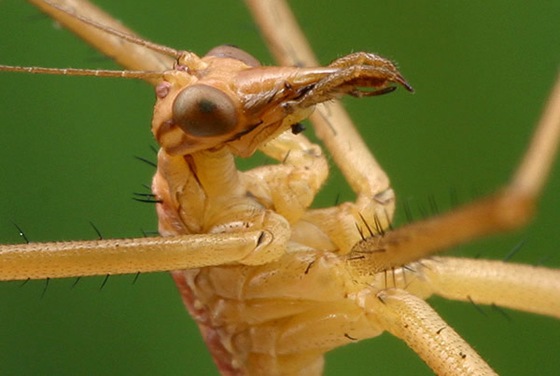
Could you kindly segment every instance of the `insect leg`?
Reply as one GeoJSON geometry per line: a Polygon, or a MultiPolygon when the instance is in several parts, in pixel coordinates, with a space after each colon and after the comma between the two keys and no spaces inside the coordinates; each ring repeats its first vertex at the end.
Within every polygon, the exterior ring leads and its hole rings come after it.
{"type": "Polygon", "coordinates": [[[378,319],[385,329],[406,342],[432,369],[438,375],[492,375],[496,374],[476,352],[423,300],[400,289],[389,289],[378,293],[379,304],[374,304],[378,319]]]}
{"type": "Polygon", "coordinates": [[[422,279],[432,292],[448,299],[467,301],[471,300],[478,304],[494,304],[504,307],[560,318],[560,271],[552,269],[527,265],[508,263],[502,261],[440,257],[434,259],[422,261],[423,267],[421,273],[422,279]]]}

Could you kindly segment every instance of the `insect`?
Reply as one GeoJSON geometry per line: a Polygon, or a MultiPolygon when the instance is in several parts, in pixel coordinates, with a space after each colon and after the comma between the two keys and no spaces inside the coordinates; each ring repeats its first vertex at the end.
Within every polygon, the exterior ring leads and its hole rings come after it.
{"type": "MultiPolygon", "coordinates": [[[[483,161],[478,163],[474,162],[472,162],[474,158],[478,157],[475,155],[471,155],[475,153],[469,153],[472,154],[468,156],[467,160],[474,165],[472,170],[476,172],[476,174],[477,174],[481,173],[480,169],[489,169],[493,166],[487,166],[487,157],[483,158],[483,161]],[[482,168],[476,168],[479,167],[483,167],[481,166],[485,166],[482,168]],[[484,161],[484,165],[483,164],[484,161]]],[[[536,249],[540,250],[547,249],[546,247],[537,246],[535,239],[534,241],[532,235],[529,242],[529,244],[525,246],[531,250],[529,251],[522,252],[522,254],[515,257],[524,257],[523,253],[525,253],[525,257],[528,257],[530,261],[534,261],[534,259],[531,260],[530,256],[533,256],[530,251],[536,249]],[[531,255],[526,255],[529,254],[531,255]]],[[[389,109],[388,108],[388,113],[393,119],[393,120],[392,124],[396,124],[393,126],[399,126],[399,121],[398,117],[396,113],[403,110],[396,109],[400,107],[393,107],[389,109]]],[[[45,295],[44,301],[40,301],[37,305],[44,304],[44,302],[48,299],[53,299],[53,294],[57,294],[57,289],[61,289],[59,291],[63,290],[60,288],[50,286],[49,291],[47,295],[45,295]],[[54,290],[56,292],[53,292],[53,288],[54,290]]],[[[508,174],[504,172],[502,177],[497,177],[495,176],[488,180],[490,180],[492,184],[489,185],[493,187],[504,181],[507,178],[508,174]]],[[[395,144],[393,148],[387,148],[391,150],[391,157],[393,156],[394,150],[398,150],[399,145],[402,149],[403,147],[403,141],[400,135],[395,135],[393,136],[396,141],[397,146],[395,144]]],[[[522,125],[524,128],[522,129],[527,129],[527,134],[529,131],[529,127],[525,125],[527,124],[531,124],[535,117],[538,112],[538,105],[535,105],[535,110],[532,118],[523,123],[522,125]]],[[[378,353],[378,349],[374,342],[368,344],[367,349],[368,353],[373,353],[374,351],[377,355],[378,353]],[[371,346],[375,346],[372,350],[371,346]]],[[[515,332],[519,320],[521,320],[516,315],[514,321],[516,322],[512,325],[508,326],[509,330],[507,331],[508,333],[515,332]]],[[[480,122],[483,122],[485,125],[484,129],[486,138],[488,135],[487,117],[482,116],[480,122]]],[[[83,216],[85,224],[87,221],[92,219],[92,215],[91,214],[92,211],[90,209],[89,214],[87,211],[83,216]]],[[[385,128],[391,128],[387,126],[386,126],[384,122],[381,120],[379,120],[379,126],[383,128],[384,132],[386,131],[388,132],[391,131],[385,128]]],[[[114,235],[105,231],[104,232],[104,236],[108,237],[119,236],[127,235],[126,234],[118,233],[114,235]]],[[[502,251],[502,253],[498,252],[497,254],[499,258],[504,252],[505,254],[504,249],[508,245],[501,245],[503,246],[498,246],[498,251],[502,251]]],[[[121,159],[131,155],[131,154],[135,154],[139,153],[136,150],[129,152],[123,157],[114,157],[114,159],[121,159]]],[[[448,188],[448,181],[441,181],[443,182],[439,186],[443,185],[443,189],[442,191],[446,193],[446,191],[448,188]]],[[[546,86],[545,82],[543,82],[540,94],[541,94],[540,97],[543,97],[545,92],[546,92],[546,86]]],[[[512,168],[514,163],[510,160],[507,160],[506,167],[503,167],[505,169],[510,169],[512,168]]],[[[510,136],[514,133],[512,129],[510,124],[507,124],[507,135],[510,136]]],[[[428,163],[421,163],[423,164],[419,166],[417,164],[414,169],[418,170],[419,168],[430,167],[428,163]]],[[[97,190],[94,190],[94,193],[89,195],[90,198],[94,196],[91,195],[97,195],[97,194],[101,196],[100,190],[98,187],[97,190]]],[[[383,102],[383,106],[393,106],[393,105],[387,102],[390,102],[382,98],[383,102]]],[[[401,133],[405,130],[410,130],[411,126],[407,125],[406,127],[401,128],[399,133],[401,133]]],[[[530,96],[527,91],[523,91],[523,99],[524,101],[526,96],[531,98],[531,94],[530,96]]],[[[396,174],[394,174],[395,177],[393,177],[394,185],[398,192],[398,182],[396,182],[395,183],[396,178],[396,174]]],[[[15,196],[9,194],[5,194],[4,197],[10,197],[10,200],[6,200],[9,201],[19,201],[11,199],[15,196]]],[[[490,331],[490,329],[494,330],[496,325],[496,321],[493,321],[494,324],[489,326],[488,331],[490,331]]],[[[21,295],[23,293],[22,290],[26,290],[24,289],[15,289],[17,295],[21,295]]],[[[477,175],[476,180],[479,181],[485,181],[486,179],[481,177],[480,175],[477,175]]],[[[95,200],[91,200],[94,202],[92,206],[97,207],[99,202],[99,199],[95,200]]],[[[372,116],[370,112],[369,111],[368,115],[368,120],[364,123],[369,127],[371,126],[366,122],[372,119],[369,118],[372,116]]],[[[409,120],[408,124],[417,124],[418,120],[414,118],[414,121],[409,120]]],[[[478,322],[476,323],[482,322],[486,322],[492,319],[485,318],[475,322],[478,322]]],[[[445,132],[448,127],[449,129],[449,127],[448,123],[447,125],[446,123],[444,131],[440,127],[439,132],[445,132]]],[[[111,175],[112,176],[118,175],[121,173],[122,169],[117,169],[119,170],[111,175]]],[[[20,76],[18,76],[17,80],[19,83],[19,85],[22,85],[20,81],[25,79],[20,76]]],[[[328,194],[327,194],[325,199],[329,199],[334,200],[333,195],[334,197],[336,193],[330,195],[332,196],[328,198],[328,194]]],[[[465,184],[470,184],[470,181],[475,179],[471,179],[465,178],[465,184]]],[[[474,313],[473,315],[475,320],[481,317],[476,315],[476,311],[474,310],[473,309],[474,313]]],[[[520,137],[520,145],[524,145],[523,144],[525,137],[520,137]]],[[[512,155],[514,159],[517,158],[517,157],[519,153],[513,153],[513,151],[511,155],[512,155]]],[[[554,260],[554,259],[547,261],[547,265],[549,265],[553,264],[554,260]]],[[[85,196],[89,196],[88,195],[83,193],[83,190],[78,189],[76,190],[85,196]]],[[[553,204],[546,205],[546,201],[545,202],[542,206],[544,207],[548,206],[553,208],[553,204]]],[[[554,336],[550,336],[550,333],[548,329],[544,331],[546,331],[547,332],[547,338],[551,337],[555,337],[554,336]]],[[[48,343],[47,347],[48,346],[52,346],[54,341],[50,340],[52,341],[47,341],[48,343]]],[[[430,121],[436,121],[432,119],[434,115],[432,111],[432,113],[430,113],[430,121]]],[[[477,140],[476,147],[479,147],[478,140],[479,142],[479,138],[475,138],[473,135],[473,139],[477,140]]],[[[546,236],[550,238],[554,236],[554,234],[547,233],[547,235],[546,236]]],[[[511,244],[513,244],[517,241],[510,241],[509,243],[505,243],[508,244],[511,248],[511,244]]],[[[72,128],[79,129],[81,128],[77,125],[80,123],[76,122],[76,126],[72,128]]],[[[69,294],[65,289],[62,293],[62,294],[66,295],[70,295],[69,294]]],[[[375,135],[376,140],[383,136],[376,134],[375,135]]],[[[12,226],[12,225],[8,220],[8,222],[4,227],[12,226]]],[[[464,101],[465,94],[466,93],[461,93],[461,97],[464,101]]],[[[388,140],[383,139],[383,142],[379,142],[383,144],[386,142],[391,142],[388,140]]],[[[39,292],[42,288],[42,285],[37,285],[39,292]]],[[[479,252],[477,249],[476,253],[483,253],[485,257],[486,256],[486,252],[479,252]]],[[[35,303],[37,303],[37,294],[34,295],[35,303]]],[[[481,348],[479,347],[483,345],[477,345],[477,348],[482,352],[483,352],[481,348]]],[[[91,296],[91,289],[88,293],[88,298],[92,297],[91,296]]],[[[503,369],[505,368],[500,368],[501,371],[505,373],[509,373],[503,369]]],[[[470,135],[472,131],[473,132],[475,131],[470,128],[468,130],[470,135]]],[[[414,144],[418,143],[418,139],[414,138],[414,144]]],[[[508,357],[512,357],[511,353],[508,351],[507,353],[508,357]]],[[[410,104],[409,99],[403,99],[403,101],[405,101],[410,104]]],[[[77,235],[74,237],[79,238],[84,237],[81,235],[77,235]]],[[[547,359],[550,357],[546,358],[547,362],[551,362],[553,360],[551,359],[547,359]]],[[[135,88],[131,91],[137,90],[136,88],[140,86],[138,85],[133,87],[135,88]]],[[[520,123],[519,119],[515,119],[515,123],[520,123]]],[[[96,347],[96,350],[98,350],[102,347],[101,345],[96,347]]],[[[370,111],[370,107],[371,106],[363,107],[368,109],[366,110],[370,111]]],[[[422,124],[422,129],[425,129],[426,124],[422,124]]],[[[103,291],[103,294],[106,294],[108,289],[108,288],[103,291]]],[[[405,62],[401,59],[399,59],[404,66],[405,62]]],[[[61,138],[60,135],[57,135],[57,141],[61,138]]],[[[410,192],[415,194],[419,193],[412,190],[410,192]]],[[[39,140],[43,141],[44,139],[45,138],[39,137],[39,140]]],[[[43,226],[45,221],[42,221],[42,222],[41,226],[37,226],[39,227],[43,226]]],[[[74,294],[76,289],[72,290],[71,294],[74,294]]],[[[198,353],[201,353],[199,352],[201,351],[197,352],[196,358],[200,356],[198,353]]],[[[464,137],[463,137],[461,142],[464,143],[465,141],[464,137]]],[[[451,324],[456,327],[456,325],[455,321],[451,324]]],[[[41,121],[45,118],[45,115],[43,114],[41,121]]],[[[519,150],[521,150],[523,146],[518,146],[519,150]]],[[[113,191],[113,189],[111,189],[109,195],[111,195],[113,191]]],[[[428,190],[427,193],[433,193],[433,191],[428,190]]],[[[70,198],[65,198],[64,200],[70,201],[70,198]]],[[[540,352],[546,354],[546,350],[544,350],[540,352]]],[[[517,364],[514,366],[517,368],[521,365],[517,364]]],[[[532,97],[538,97],[540,96],[536,94],[532,97]]],[[[44,162],[45,158],[43,158],[39,160],[44,162]]],[[[57,84],[60,80],[61,79],[56,79],[57,84]]],[[[380,141],[372,141],[373,144],[380,141]]],[[[554,182],[552,182],[550,186],[554,186],[554,182]]],[[[21,222],[18,218],[17,222],[21,224],[21,222]]],[[[383,117],[383,115],[380,115],[380,119],[384,118],[383,117]]],[[[35,122],[38,123],[43,124],[43,123],[39,121],[35,122]]],[[[547,223],[554,223],[554,219],[552,221],[547,223]]],[[[56,359],[57,358],[53,355],[50,356],[56,359]]],[[[7,109],[13,106],[6,106],[7,109]]],[[[535,85],[532,81],[530,85],[535,85]]],[[[469,97],[474,97],[475,95],[473,94],[469,97]]],[[[95,111],[96,115],[100,111],[95,111]]],[[[472,121],[472,123],[476,123],[478,121],[472,121]]],[[[80,164],[79,168],[83,168],[82,164],[81,166],[80,164]]],[[[102,177],[101,179],[100,177],[99,181],[103,181],[102,177]]],[[[420,187],[419,192],[423,192],[422,191],[422,190],[420,187]]],[[[553,247],[549,247],[548,249],[554,249],[553,247]]],[[[141,288],[142,287],[136,286],[135,289],[137,288],[141,288]]],[[[145,305],[142,305],[143,309],[145,309],[145,305]]],[[[505,321],[503,320],[501,321],[497,321],[502,323],[505,321]]],[[[113,165],[117,162],[112,161],[113,165]]],[[[549,347],[554,348],[553,344],[549,347]]],[[[37,79],[37,77],[32,77],[33,79],[37,79]]],[[[436,170],[441,171],[441,167],[440,169],[436,169],[436,170]]],[[[139,281],[143,281],[144,275],[141,280],[139,281]]],[[[26,289],[31,289],[30,288],[30,287],[26,287],[26,289]]],[[[552,77],[552,73],[548,76],[552,77]]],[[[82,110],[82,118],[84,112],[82,110]]],[[[20,150],[24,150],[24,148],[20,148],[20,150]]],[[[479,154],[487,154],[485,153],[479,152],[481,153],[479,154]]],[[[92,220],[96,221],[96,217],[92,220]]],[[[405,123],[404,119],[401,122],[405,123]]],[[[118,139],[118,136],[113,137],[118,139]]],[[[434,180],[437,180],[437,177],[435,177],[434,180]]],[[[62,218],[64,218],[64,215],[61,215],[62,218]]],[[[27,233],[29,233],[29,230],[26,230],[27,233]]],[[[463,306],[461,306],[461,309],[464,309],[463,306]]],[[[60,329],[58,329],[57,332],[60,332],[60,329]]],[[[361,356],[362,359],[366,356],[361,356]]],[[[522,100],[518,98],[517,101],[522,100]]],[[[109,123],[113,125],[114,122],[109,123]]],[[[33,208],[34,212],[37,210],[33,208]]],[[[132,230],[134,231],[137,229],[135,228],[132,230]]],[[[363,362],[364,359],[359,360],[363,362]]],[[[500,170],[502,167],[501,167],[497,169],[500,170]]],[[[543,226],[539,226],[541,227],[545,227],[544,224],[543,226]]],[[[397,362],[390,362],[393,363],[399,363],[397,362]]],[[[554,67],[552,67],[551,70],[552,71],[554,67]]],[[[474,92],[478,93],[480,92],[476,91],[474,92]]],[[[460,104],[464,105],[464,102],[460,104]]],[[[379,107],[383,107],[380,104],[379,107]]],[[[44,125],[43,128],[47,128],[44,125]]],[[[419,131],[416,128],[415,131],[419,131]]],[[[93,140],[89,142],[93,143],[93,140]]],[[[472,151],[472,148],[468,149],[472,151]]],[[[427,171],[430,168],[426,168],[427,171]]],[[[6,176],[3,173],[2,176],[6,176]]],[[[145,210],[149,212],[149,209],[145,210]]],[[[85,226],[81,226],[83,227],[87,227],[87,225],[85,226]]],[[[355,346],[351,347],[355,349],[355,346]]],[[[382,49],[379,47],[375,47],[377,48],[382,49]]],[[[16,63],[21,63],[19,62],[13,62],[16,63]]],[[[420,193],[419,196],[423,195],[420,193]]],[[[35,240],[40,240],[38,239],[32,239],[35,240]]],[[[41,316],[39,315],[33,315],[36,316],[41,316]]],[[[438,158],[436,160],[440,159],[442,158],[438,158]]],[[[406,192],[405,194],[404,198],[405,196],[406,198],[406,192]]],[[[409,148],[404,148],[407,149],[411,149],[409,148]]],[[[492,244],[496,244],[494,243],[489,243],[492,244]]],[[[482,247],[485,248],[489,248],[487,247],[482,247]]],[[[468,85],[464,85],[465,87],[468,85]]],[[[539,102],[537,101],[535,100],[535,102],[539,102]]],[[[150,107],[148,104],[148,108],[150,107]]],[[[106,179],[105,177],[105,181],[107,181],[106,179]]],[[[80,179],[76,179],[74,180],[78,180],[80,179]]],[[[435,185],[437,186],[437,182],[435,185]]],[[[483,188],[487,188],[486,186],[483,188]]],[[[147,277],[145,278],[149,278],[151,277],[147,277]]],[[[210,47],[211,45],[207,46],[210,47]]],[[[418,98],[420,95],[419,93],[418,98]]],[[[226,14],[228,14],[227,11],[226,14]]],[[[545,74],[542,75],[545,76],[545,74]]],[[[64,130],[67,131],[67,129],[64,130]]],[[[107,135],[104,136],[107,137],[107,135]]],[[[389,138],[388,135],[387,138],[389,138]]],[[[148,141],[145,142],[148,143],[148,141]]],[[[424,157],[424,155],[421,156],[424,157]]],[[[437,173],[440,174],[440,172],[437,173]]],[[[418,179],[417,176],[416,179],[418,179]]],[[[35,185],[35,183],[32,184],[35,185]]],[[[113,283],[112,280],[111,283],[113,283]]],[[[37,290],[34,291],[37,292],[37,290]]],[[[174,291],[171,292],[174,293],[174,291]]],[[[517,336],[514,337],[517,338],[517,336]]],[[[530,347],[533,348],[533,346],[530,347]]],[[[137,358],[137,356],[134,357],[137,358]]],[[[183,43],[185,42],[180,42],[183,43]]],[[[212,43],[215,44],[217,43],[212,43]]],[[[409,65],[411,64],[406,64],[409,65]]],[[[499,121],[494,121],[497,122],[499,121]]],[[[91,128],[93,127],[88,127],[91,128]]],[[[99,137],[102,138],[104,137],[99,137]]],[[[458,145],[457,148],[459,147],[458,145]]],[[[7,148],[2,148],[5,149],[7,148]]],[[[451,149],[454,150],[456,149],[451,149]]],[[[495,149],[490,149],[493,150],[495,149]]],[[[49,161],[50,163],[50,158],[49,161]]],[[[493,172],[496,173],[498,172],[493,172]]],[[[44,200],[39,200],[42,201],[44,200]]],[[[99,226],[102,227],[104,226],[99,226]]],[[[52,235],[52,230],[51,233],[52,235]]],[[[462,320],[457,320],[460,321],[462,320]]],[[[114,328],[113,331],[114,333],[114,328]]],[[[526,353],[525,351],[524,354],[526,353]]],[[[369,355],[368,358],[370,357],[369,355]]],[[[122,362],[125,363],[127,362],[122,362]]],[[[546,196],[545,199],[546,200],[546,196]]]]}

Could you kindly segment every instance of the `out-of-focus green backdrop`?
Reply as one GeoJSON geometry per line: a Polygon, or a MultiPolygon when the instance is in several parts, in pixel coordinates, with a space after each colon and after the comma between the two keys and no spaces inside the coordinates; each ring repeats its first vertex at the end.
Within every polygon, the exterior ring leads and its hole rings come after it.
{"type": "MultiPolygon", "coordinates": [[[[396,61],[417,92],[412,96],[403,90],[379,98],[345,101],[369,145],[389,173],[401,203],[408,200],[413,209],[428,206],[428,197],[434,196],[440,208],[449,208],[450,192],[454,192],[462,203],[507,181],[523,151],[560,63],[560,1],[391,2],[347,0],[326,2],[293,1],[296,12],[323,63],[349,52],[363,50],[376,52],[396,61]]],[[[89,222],[94,222],[105,238],[138,236],[157,227],[152,205],[133,202],[131,192],[142,192],[152,173],[152,168],[133,159],[137,155],[153,159],[149,128],[153,95],[151,88],[141,82],[122,80],[0,73],[0,243],[22,242],[13,223],[22,227],[30,241],[91,239],[97,237],[89,222]]],[[[45,293],[45,281],[0,283],[0,375],[59,374],[211,375],[217,373],[191,319],[187,315],[167,273],[142,275],[133,286],[133,276],[111,277],[101,291],[102,278],[85,278],[72,288],[74,280],[51,280],[45,293]]],[[[203,53],[217,44],[232,43],[250,51],[265,63],[272,62],[247,11],[240,1],[140,1],[118,2],[106,0],[97,2],[141,34],[162,44],[203,53]]],[[[431,299],[430,303],[503,375],[556,375],[560,370],[560,322],[544,317],[481,306],[483,314],[470,304],[431,299]]],[[[110,68],[114,65],[20,0],[0,0],[0,64],[64,67],[110,68]]],[[[560,168],[556,166],[540,205],[538,217],[527,230],[453,249],[449,254],[473,257],[502,258],[521,241],[526,242],[513,261],[560,267],[560,168]]],[[[335,351],[327,356],[326,375],[430,374],[429,370],[403,343],[386,335],[335,351]]],[[[337,198],[352,199],[351,192],[340,183],[340,175],[333,174],[317,204],[331,205],[337,198]]],[[[403,210],[399,210],[397,221],[403,222],[403,210]]]]}

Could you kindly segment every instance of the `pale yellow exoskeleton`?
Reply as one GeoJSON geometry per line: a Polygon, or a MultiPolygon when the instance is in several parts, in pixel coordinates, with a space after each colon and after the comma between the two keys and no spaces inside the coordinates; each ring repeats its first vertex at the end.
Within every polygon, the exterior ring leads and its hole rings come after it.
{"type": "MultiPolygon", "coordinates": [[[[358,88],[371,86],[385,93],[391,82],[408,86],[390,62],[371,54],[359,53],[337,60],[325,68],[257,68],[254,59],[236,49],[220,48],[201,59],[192,53],[176,54],[175,71],[168,60],[147,61],[133,56],[137,45],[132,45],[124,65],[131,69],[168,70],[162,74],[138,74],[156,81],[157,101],[152,128],[161,148],[153,189],[157,199],[161,233],[167,238],[2,246],[1,273],[5,280],[187,269],[173,273],[186,303],[197,320],[218,365],[223,373],[318,373],[322,368],[322,353],[338,346],[387,331],[404,339],[436,371],[443,374],[492,373],[485,363],[420,299],[435,293],[452,298],[501,305],[558,317],[559,277],[557,271],[502,263],[444,258],[422,259],[439,250],[485,234],[517,227],[530,217],[533,201],[542,188],[558,139],[558,92],[516,177],[503,193],[447,214],[385,233],[394,211],[394,197],[387,178],[336,105],[315,109],[316,130],[358,194],[356,203],[345,203],[329,209],[307,209],[327,175],[327,164],[321,150],[297,133],[297,122],[310,114],[311,106],[342,94],[369,95],[358,88]],[[240,173],[234,167],[233,156],[250,156],[257,148],[281,163],[240,173]],[[218,127],[209,131],[207,124],[218,127]]],[[[285,65],[316,65],[304,42],[298,40],[288,14],[278,3],[254,2],[252,6],[262,24],[271,45],[278,46],[285,65]]],[[[110,46],[104,36],[98,47],[111,55],[110,46]]],[[[58,15],[78,24],[85,31],[84,20],[58,15]]],[[[107,31],[97,30],[86,35],[106,35],[107,31]]],[[[123,38],[114,36],[120,50],[123,38]]]]}

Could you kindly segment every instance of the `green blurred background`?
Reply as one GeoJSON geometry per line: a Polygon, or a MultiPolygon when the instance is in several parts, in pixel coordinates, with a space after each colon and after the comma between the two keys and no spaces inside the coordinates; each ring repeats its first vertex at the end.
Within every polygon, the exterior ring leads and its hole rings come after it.
{"type": "MultiPolygon", "coordinates": [[[[413,96],[403,91],[370,100],[345,100],[368,143],[390,175],[400,202],[408,201],[418,217],[432,195],[441,208],[450,208],[450,191],[463,203],[506,182],[523,152],[560,63],[560,1],[389,2],[348,0],[335,2],[292,1],[297,14],[323,64],[352,51],[367,50],[394,59],[417,92],[413,96]]],[[[153,95],[150,86],[135,81],[0,73],[0,243],[22,242],[13,223],[21,226],[31,241],[92,239],[97,237],[89,222],[94,222],[105,238],[138,236],[157,227],[152,205],[133,202],[131,192],[143,192],[153,170],[132,157],[138,155],[153,159],[149,128],[153,95]]],[[[45,281],[0,283],[0,375],[137,374],[199,375],[216,374],[208,354],[167,273],[143,275],[132,285],[133,276],[111,277],[101,291],[102,278],[85,278],[72,288],[74,280],[51,280],[44,294],[45,281]]],[[[106,0],[97,3],[141,34],[162,44],[203,53],[217,44],[232,43],[246,49],[268,64],[272,62],[243,4],[238,1],[141,1],[117,2],[106,0]]],[[[433,299],[429,301],[502,375],[556,375],[560,370],[560,322],[549,318],[482,306],[483,314],[470,304],[433,299]]],[[[113,68],[113,64],[19,0],[0,0],[0,64],[64,67],[113,68]]],[[[534,222],[526,231],[477,242],[448,251],[452,255],[501,259],[522,240],[525,244],[513,261],[559,267],[560,223],[560,168],[556,166],[534,222]]],[[[326,375],[404,374],[413,375],[432,374],[406,345],[386,334],[378,338],[340,349],[328,355],[326,375]]],[[[337,198],[352,200],[352,193],[340,183],[339,175],[334,173],[318,200],[320,205],[331,205],[337,198]]],[[[400,208],[396,220],[402,224],[404,216],[400,208]]]]}

